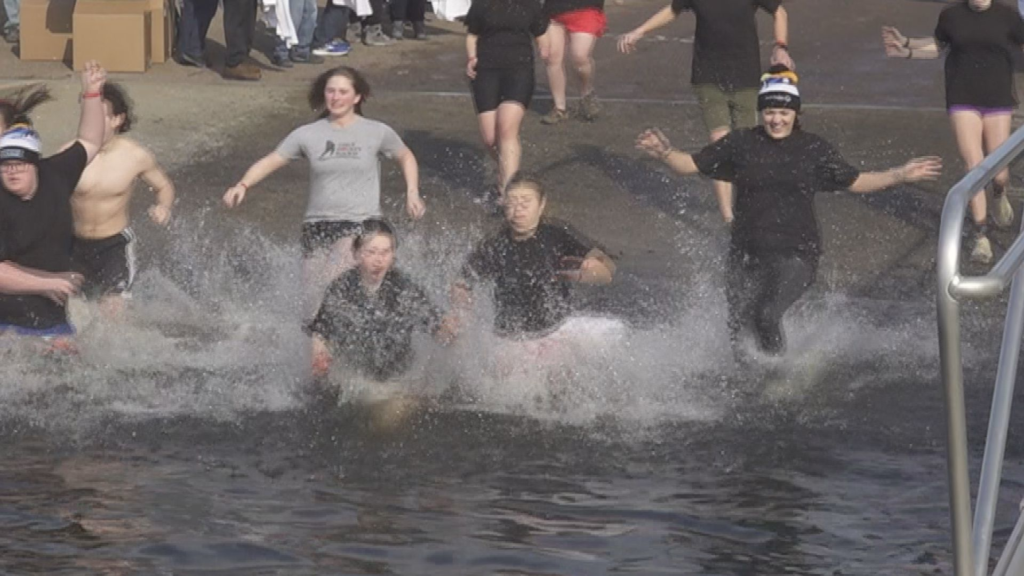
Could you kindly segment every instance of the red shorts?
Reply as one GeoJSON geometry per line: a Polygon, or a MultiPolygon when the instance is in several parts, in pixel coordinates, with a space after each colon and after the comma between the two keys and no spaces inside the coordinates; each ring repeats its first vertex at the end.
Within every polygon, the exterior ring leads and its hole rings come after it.
{"type": "Polygon", "coordinates": [[[584,33],[592,35],[596,37],[602,37],[607,28],[607,20],[603,11],[596,8],[586,8],[560,14],[553,17],[552,20],[560,24],[566,28],[569,33],[584,33]]]}

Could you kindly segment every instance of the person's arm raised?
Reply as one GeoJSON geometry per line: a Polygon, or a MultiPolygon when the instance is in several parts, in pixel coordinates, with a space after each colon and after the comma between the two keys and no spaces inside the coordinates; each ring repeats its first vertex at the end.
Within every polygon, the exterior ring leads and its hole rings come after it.
{"type": "Polygon", "coordinates": [[[855,193],[872,193],[904,183],[910,183],[937,179],[941,173],[942,167],[942,158],[932,156],[912,159],[902,166],[879,172],[866,172],[860,174],[848,190],[855,193]]]}
{"type": "Polygon", "coordinates": [[[81,76],[82,87],[81,102],[81,113],[78,134],[78,140],[86,151],[87,157],[87,163],[91,161],[102,147],[105,128],[105,111],[102,96],[103,87],[106,81],[106,71],[95,61],[87,61],[81,76]]]}
{"type": "Polygon", "coordinates": [[[244,199],[248,190],[279,169],[288,164],[289,160],[276,151],[268,154],[250,167],[236,185],[229,188],[223,197],[224,204],[229,208],[237,207],[244,199]]]}
{"type": "Polygon", "coordinates": [[[693,175],[699,172],[698,168],[690,154],[674,149],[666,136],[657,127],[645,131],[636,138],[636,148],[663,162],[675,172],[681,175],[693,175]]]}
{"type": "Polygon", "coordinates": [[[779,64],[783,65],[791,70],[795,70],[795,64],[789,52],[788,35],[788,13],[784,6],[779,5],[774,14],[774,31],[775,43],[770,61],[772,65],[779,64]]]}

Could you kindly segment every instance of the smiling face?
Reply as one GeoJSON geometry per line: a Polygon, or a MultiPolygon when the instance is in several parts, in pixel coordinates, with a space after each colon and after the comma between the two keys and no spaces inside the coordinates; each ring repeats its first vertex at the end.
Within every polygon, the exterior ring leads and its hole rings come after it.
{"type": "Polygon", "coordinates": [[[362,244],[356,254],[361,278],[366,284],[377,285],[383,281],[384,277],[394,264],[395,259],[394,240],[389,234],[377,233],[362,244]]]}
{"type": "Polygon", "coordinates": [[[330,78],[325,86],[324,95],[324,103],[327,111],[332,118],[338,118],[346,116],[355,112],[355,108],[360,102],[362,97],[357,93],[351,80],[344,76],[338,75],[330,78]]]}
{"type": "Polygon", "coordinates": [[[541,197],[541,193],[531,185],[523,184],[511,188],[506,192],[505,209],[506,220],[516,236],[529,236],[538,226],[545,207],[545,200],[541,197]]]}
{"type": "Polygon", "coordinates": [[[0,180],[6,190],[20,198],[26,199],[31,197],[36,190],[38,177],[37,167],[31,163],[19,160],[10,160],[0,164],[0,180]]]}
{"type": "Polygon", "coordinates": [[[762,113],[762,119],[765,130],[773,139],[782,139],[791,135],[795,125],[797,114],[794,110],[782,108],[766,108],[762,113]]]}

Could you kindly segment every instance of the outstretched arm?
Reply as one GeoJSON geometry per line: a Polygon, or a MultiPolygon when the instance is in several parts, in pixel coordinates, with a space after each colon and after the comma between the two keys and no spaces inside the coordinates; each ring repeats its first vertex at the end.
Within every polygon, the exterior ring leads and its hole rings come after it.
{"type": "Polygon", "coordinates": [[[620,51],[627,54],[633,52],[637,43],[643,36],[652,31],[662,27],[670,23],[676,18],[676,14],[673,10],[671,4],[659,11],[638,27],[631,31],[620,36],[618,40],[618,47],[620,51]]]}
{"type": "Polygon", "coordinates": [[[939,57],[941,52],[934,37],[909,38],[903,35],[894,27],[885,26],[882,30],[883,43],[888,57],[893,58],[916,59],[935,59],[939,57]]]}
{"type": "Polygon", "coordinates": [[[152,220],[159,225],[167,225],[170,219],[175,197],[175,190],[173,184],[166,173],[158,163],[152,153],[147,150],[141,149],[144,156],[141,178],[155,191],[156,203],[150,207],[148,212],[152,220]]]}
{"type": "Polygon", "coordinates": [[[9,261],[1,261],[0,266],[0,294],[9,295],[36,295],[43,296],[63,305],[71,295],[77,292],[83,279],[81,275],[73,272],[57,273],[45,272],[19,266],[9,261]]]}
{"type": "Polygon", "coordinates": [[[102,90],[106,80],[106,71],[95,61],[88,61],[81,75],[82,86],[80,122],[78,132],[78,140],[83,146],[87,155],[87,164],[94,158],[102,146],[105,127],[105,111],[102,98],[102,90]]]}
{"type": "Polygon", "coordinates": [[[791,70],[795,70],[795,64],[789,53],[788,46],[788,13],[784,7],[780,5],[776,10],[774,14],[774,30],[775,44],[771,59],[772,65],[779,64],[783,65],[791,70]]]}
{"type": "Polygon", "coordinates": [[[674,149],[666,136],[659,129],[655,128],[644,131],[638,136],[636,142],[636,148],[665,163],[675,172],[681,175],[693,175],[699,172],[698,168],[690,154],[674,149]]]}
{"type": "Polygon", "coordinates": [[[871,172],[861,173],[850,187],[849,191],[857,193],[873,193],[903,183],[909,183],[937,179],[941,173],[942,165],[941,158],[932,156],[912,159],[904,165],[881,172],[871,172]]]}
{"type": "Polygon", "coordinates": [[[238,206],[243,200],[249,188],[257,184],[274,172],[287,164],[289,160],[275,151],[267,155],[252,165],[237,184],[228,189],[223,198],[224,204],[231,209],[238,206]]]}
{"type": "Polygon", "coordinates": [[[406,209],[409,216],[415,220],[421,218],[425,213],[426,209],[419,192],[419,178],[418,163],[415,156],[409,148],[405,147],[394,157],[400,166],[402,172],[407,186],[406,209]]]}

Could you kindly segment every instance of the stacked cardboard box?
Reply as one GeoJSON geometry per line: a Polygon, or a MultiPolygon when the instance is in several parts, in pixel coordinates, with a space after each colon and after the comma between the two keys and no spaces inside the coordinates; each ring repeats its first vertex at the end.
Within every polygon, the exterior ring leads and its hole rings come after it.
{"type": "Polygon", "coordinates": [[[73,65],[75,70],[81,70],[87,60],[97,60],[110,72],[145,72],[151,62],[162,63],[170,59],[174,36],[174,9],[171,0],[22,0],[22,40],[20,57],[24,60],[61,60],[73,65]]]}

